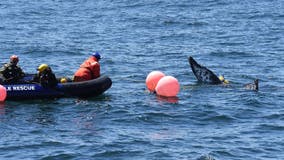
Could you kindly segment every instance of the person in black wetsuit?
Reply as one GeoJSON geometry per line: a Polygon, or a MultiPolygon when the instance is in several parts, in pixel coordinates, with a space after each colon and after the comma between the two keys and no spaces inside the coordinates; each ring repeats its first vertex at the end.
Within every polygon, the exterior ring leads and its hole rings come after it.
{"type": "Polygon", "coordinates": [[[57,86],[58,82],[55,75],[52,71],[50,67],[46,64],[42,64],[38,67],[37,71],[38,69],[38,73],[34,78],[34,82],[36,82],[40,83],[43,87],[48,88],[46,87],[51,88],[52,88],[56,86],[57,86]]]}
{"type": "Polygon", "coordinates": [[[14,55],[13,54],[10,58],[10,62],[3,65],[0,69],[0,79],[2,82],[0,81],[0,83],[9,84],[11,84],[18,83],[20,79],[22,79],[25,75],[25,74],[22,70],[17,64],[18,64],[19,60],[18,56],[14,55]]]}

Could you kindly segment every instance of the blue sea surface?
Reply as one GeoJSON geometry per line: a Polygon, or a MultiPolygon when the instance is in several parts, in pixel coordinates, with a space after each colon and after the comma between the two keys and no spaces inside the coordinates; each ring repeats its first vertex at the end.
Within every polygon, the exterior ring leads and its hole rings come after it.
{"type": "Polygon", "coordinates": [[[10,160],[19,159],[74,159],[78,160],[85,159],[157,159],[161,160],[178,159],[213,160],[269,160],[284,159],[284,55],[284,0],[253,0],[245,1],[223,0],[142,0],[138,1],[124,0],[65,0],[32,1],[24,0],[0,1],[0,64],[8,61],[10,55],[15,54],[21,58],[19,64],[26,73],[35,73],[37,66],[43,63],[49,64],[57,76],[73,75],[81,63],[95,51],[99,51],[103,57],[100,62],[102,74],[109,75],[113,82],[112,87],[101,96],[84,99],[76,98],[67,98],[43,100],[7,101],[0,105],[0,159],[10,160]],[[153,70],[159,70],[178,79],[181,87],[177,99],[164,99],[148,92],[145,83],[146,76],[153,70]],[[188,61],[190,55],[201,64],[209,68],[218,75],[224,75],[230,82],[230,86],[214,85],[203,85],[198,83],[190,68],[188,61]],[[259,78],[259,92],[244,89],[243,85],[252,81],[259,78]]]}

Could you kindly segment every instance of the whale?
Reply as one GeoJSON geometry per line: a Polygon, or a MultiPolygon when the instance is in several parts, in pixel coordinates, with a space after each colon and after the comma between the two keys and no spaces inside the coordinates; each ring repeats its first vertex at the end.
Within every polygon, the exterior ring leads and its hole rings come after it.
{"type": "Polygon", "coordinates": [[[189,56],[188,60],[191,67],[193,73],[198,81],[198,82],[207,84],[211,84],[216,85],[221,84],[223,83],[213,71],[210,70],[204,66],[203,66],[199,64],[190,56],[189,56]]]}

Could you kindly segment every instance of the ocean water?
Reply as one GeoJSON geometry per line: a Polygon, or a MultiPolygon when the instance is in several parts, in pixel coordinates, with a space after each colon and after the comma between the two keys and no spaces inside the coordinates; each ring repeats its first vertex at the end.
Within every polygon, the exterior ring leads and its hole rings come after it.
{"type": "Polygon", "coordinates": [[[42,63],[48,63],[57,75],[72,75],[83,61],[95,50],[102,53],[101,68],[102,74],[109,75],[113,82],[112,87],[101,96],[86,99],[68,98],[44,100],[8,101],[0,105],[0,159],[39,159],[43,160],[56,159],[148,159],[241,160],[267,160],[284,159],[284,79],[284,57],[284,2],[280,0],[252,0],[248,1],[216,0],[187,1],[183,0],[142,0],[138,1],[122,0],[94,0],[54,0],[44,1],[10,0],[0,2],[0,63],[6,63],[11,54],[17,54],[20,58],[20,66],[28,73],[34,73],[37,66],[42,63]],[[178,79],[181,86],[177,99],[163,99],[147,92],[145,82],[147,75],[154,70],[159,70],[178,79]],[[188,64],[187,56],[192,56],[201,64],[208,67],[218,75],[223,75],[231,82],[229,87],[198,84],[188,64]],[[252,82],[255,78],[259,79],[259,91],[244,90],[243,85],[252,82]]]}

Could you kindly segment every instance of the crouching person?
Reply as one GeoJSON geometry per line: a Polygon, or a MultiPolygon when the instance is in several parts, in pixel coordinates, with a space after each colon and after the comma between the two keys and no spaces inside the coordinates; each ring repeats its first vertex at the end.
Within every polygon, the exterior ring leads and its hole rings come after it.
{"type": "Polygon", "coordinates": [[[100,65],[99,61],[101,58],[100,54],[97,52],[95,52],[86,60],[81,64],[79,69],[75,72],[74,77],[74,82],[86,81],[89,80],[97,78],[100,76],[100,65]]]}
{"type": "Polygon", "coordinates": [[[48,88],[52,88],[56,86],[57,86],[58,81],[57,80],[55,75],[52,71],[50,67],[46,64],[41,64],[37,69],[38,72],[36,76],[35,74],[34,81],[40,83],[43,87],[48,88]]]}

